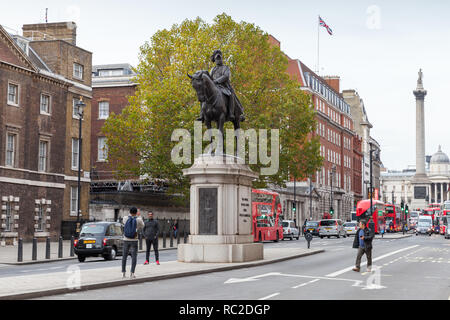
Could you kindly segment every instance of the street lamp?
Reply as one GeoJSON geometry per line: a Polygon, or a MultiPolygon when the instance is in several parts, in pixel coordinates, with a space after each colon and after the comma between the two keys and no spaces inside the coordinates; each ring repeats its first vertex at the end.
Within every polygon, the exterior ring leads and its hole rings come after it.
{"type": "Polygon", "coordinates": [[[331,177],[331,199],[330,214],[332,215],[334,214],[333,203],[334,199],[333,198],[333,185],[334,175],[336,170],[336,166],[334,165],[332,166],[331,177]]]}
{"type": "Polygon", "coordinates": [[[77,200],[77,214],[76,233],[79,234],[80,230],[80,218],[81,208],[80,204],[81,194],[81,170],[82,148],[82,122],[84,111],[86,105],[83,101],[81,96],[80,99],[76,105],[77,109],[77,113],[79,120],[79,128],[78,151],[78,169],[77,200]]]}

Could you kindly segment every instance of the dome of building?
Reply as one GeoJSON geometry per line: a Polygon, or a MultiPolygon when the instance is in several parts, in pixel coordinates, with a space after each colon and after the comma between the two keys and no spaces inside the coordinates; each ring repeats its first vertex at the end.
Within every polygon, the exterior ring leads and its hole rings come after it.
{"type": "Polygon", "coordinates": [[[449,157],[441,150],[441,146],[439,145],[438,151],[434,154],[432,156],[430,160],[430,164],[445,163],[450,163],[449,157]]]}

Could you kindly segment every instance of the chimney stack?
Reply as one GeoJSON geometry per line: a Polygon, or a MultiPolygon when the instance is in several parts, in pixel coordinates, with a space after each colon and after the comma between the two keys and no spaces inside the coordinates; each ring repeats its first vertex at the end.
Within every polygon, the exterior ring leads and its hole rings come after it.
{"type": "Polygon", "coordinates": [[[56,23],[49,23],[31,24],[27,24],[23,25],[23,36],[32,40],[32,41],[49,40],[63,40],[72,44],[76,45],[76,22],[58,22],[56,23]]]}

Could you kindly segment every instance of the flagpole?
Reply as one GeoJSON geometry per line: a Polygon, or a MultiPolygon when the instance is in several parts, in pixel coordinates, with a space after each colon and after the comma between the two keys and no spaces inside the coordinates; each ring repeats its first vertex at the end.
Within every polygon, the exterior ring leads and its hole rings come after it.
{"type": "Polygon", "coordinates": [[[320,71],[319,64],[319,40],[320,28],[320,24],[319,22],[320,16],[318,16],[317,25],[317,31],[318,29],[317,36],[317,69],[316,71],[319,76],[319,69],[320,71]]]}

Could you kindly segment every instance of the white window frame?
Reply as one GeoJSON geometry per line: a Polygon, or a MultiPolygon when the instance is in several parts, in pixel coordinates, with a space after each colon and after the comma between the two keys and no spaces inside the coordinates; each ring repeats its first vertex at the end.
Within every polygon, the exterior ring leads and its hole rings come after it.
{"type": "Polygon", "coordinates": [[[38,227],[37,231],[42,232],[44,232],[46,228],[45,211],[43,204],[38,204],[38,209],[37,213],[38,219],[35,223],[39,226],[38,227]]]}
{"type": "Polygon", "coordinates": [[[73,65],[73,77],[80,80],[83,80],[84,68],[84,66],[78,63],[74,62],[73,65]]]}
{"type": "Polygon", "coordinates": [[[70,215],[77,215],[78,199],[78,187],[71,186],[70,191],[70,215]]]}
{"type": "Polygon", "coordinates": [[[80,148],[79,150],[80,142],[79,144],[80,140],[77,138],[72,138],[72,143],[71,162],[71,166],[72,170],[78,170],[79,164],[79,154],[80,148]]]}
{"type": "Polygon", "coordinates": [[[20,85],[17,83],[8,81],[7,94],[7,104],[10,105],[15,106],[19,106],[20,102],[20,85]],[[12,86],[16,87],[16,91],[14,95],[14,100],[10,100],[10,86],[12,86]]]}
{"type": "Polygon", "coordinates": [[[13,204],[10,202],[6,202],[5,222],[5,226],[4,231],[7,232],[11,232],[13,229],[14,220],[13,210],[13,204]]]}
{"type": "Polygon", "coordinates": [[[104,119],[108,119],[109,115],[109,101],[99,101],[98,108],[98,118],[99,120],[104,119]],[[102,107],[103,105],[103,109],[102,107]],[[104,107],[105,106],[107,107],[104,107]]]}
{"type": "Polygon", "coordinates": [[[16,165],[17,145],[17,143],[18,135],[14,133],[8,132],[7,131],[6,138],[6,143],[5,162],[5,166],[11,167],[15,167],[16,165]],[[9,138],[12,137],[12,150],[11,148],[9,138]]]}
{"type": "Polygon", "coordinates": [[[49,145],[49,142],[45,140],[39,140],[38,167],[38,171],[41,172],[46,172],[48,168],[49,145]],[[41,147],[41,146],[45,145],[45,149],[43,154],[42,150],[43,151],[41,147]]]}
{"type": "Polygon", "coordinates": [[[106,142],[106,137],[98,137],[98,151],[97,153],[99,162],[106,162],[107,158],[107,152],[108,150],[106,142]]]}
{"type": "Polygon", "coordinates": [[[51,95],[46,93],[41,93],[40,100],[40,114],[49,115],[51,114],[51,95]],[[47,110],[43,110],[43,103],[44,97],[48,98],[47,110]]]}

